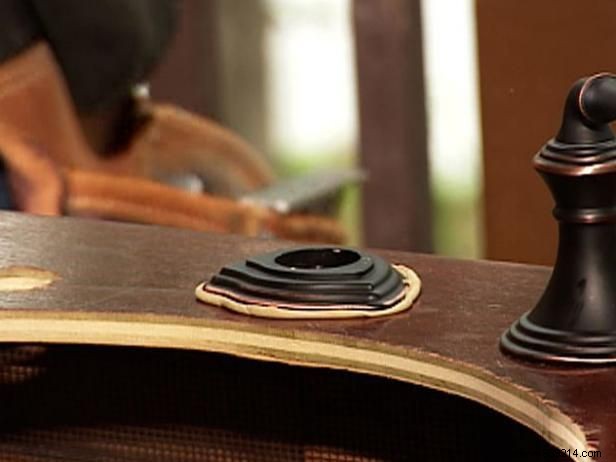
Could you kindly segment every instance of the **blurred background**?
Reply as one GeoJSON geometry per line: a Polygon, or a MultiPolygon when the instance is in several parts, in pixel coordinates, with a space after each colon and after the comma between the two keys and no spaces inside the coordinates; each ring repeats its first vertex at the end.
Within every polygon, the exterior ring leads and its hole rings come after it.
{"type": "MultiPolygon", "coordinates": [[[[269,157],[281,175],[292,177],[323,166],[355,165],[365,170],[369,176],[361,188],[346,191],[342,218],[351,231],[353,244],[436,253],[451,256],[552,264],[556,247],[556,225],[551,216],[552,199],[531,165],[533,155],[558,130],[563,102],[572,83],[580,77],[611,69],[611,50],[616,49],[616,3],[606,0],[589,3],[573,0],[258,0],[182,0],[181,32],[167,59],[194,47],[182,73],[172,67],[174,85],[160,88],[160,97],[174,99],[233,127],[269,157]],[[190,74],[200,85],[181,85],[190,74]],[[194,93],[182,95],[175,91],[181,87],[194,93]]],[[[164,64],[158,75],[170,71],[164,64]]],[[[156,77],[152,91],[158,91],[156,77]]]]}
{"type": "MultiPolygon", "coordinates": [[[[384,214],[363,208],[360,188],[350,187],[344,191],[341,215],[354,244],[413,249],[471,258],[483,256],[480,216],[481,154],[474,5],[472,0],[431,0],[422,2],[421,9],[401,1],[389,1],[376,15],[370,1],[353,4],[353,0],[182,0],[179,31],[164,62],[152,80],[152,94],[155,99],[170,100],[220,121],[242,135],[269,158],[280,176],[291,177],[330,167],[362,166],[358,82],[362,66],[374,74],[371,54],[375,53],[367,42],[358,50],[358,40],[373,41],[371,37],[355,38],[357,23],[378,35],[388,31],[387,22],[399,16],[398,21],[412,20],[417,23],[417,31],[406,31],[403,23],[392,39],[375,37],[380,40],[399,42],[401,56],[412,47],[418,61],[393,63],[395,67],[380,70],[381,81],[365,81],[365,91],[374,93],[388,84],[387,74],[398,74],[393,80],[416,80],[426,101],[418,100],[411,112],[398,114],[402,124],[418,112],[420,121],[412,122],[426,132],[419,143],[409,140],[400,147],[383,145],[381,155],[378,146],[369,153],[377,164],[387,156],[406,156],[409,149],[415,150],[414,157],[427,156],[428,164],[392,181],[412,182],[427,174],[425,187],[429,187],[428,203],[412,206],[431,209],[411,215],[401,202],[396,214],[407,215],[389,237],[370,239],[362,225],[365,220],[373,221],[373,226],[387,228],[393,224],[389,221],[378,222],[384,214]],[[407,242],[411,234],[417,235],[417,242],[407,242]],[[359,60],[358,53],[365,53],[364,63],[359,60]]],[[[374,94],[372,105],[383,105],[382,123],[386,123],[388,101],[374,94]]],[[[394,99],[417,98],[401,87],[385,98],[394,99]]],[[[368,184],[390,180],[375,177],[368,167],[368,184]]],[[[386,210],[392,207],[372,202],[369,207],[386,210]]],[[[387,128],[377,138],[393,136],[387,128]]]]}

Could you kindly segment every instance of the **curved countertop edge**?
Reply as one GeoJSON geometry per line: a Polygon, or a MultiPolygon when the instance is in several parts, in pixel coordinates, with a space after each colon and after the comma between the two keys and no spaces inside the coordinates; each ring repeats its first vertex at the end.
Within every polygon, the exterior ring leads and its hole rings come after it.
{"type": "MultiPolygon", "coordinates": [[[[515,384],[479,367],[413,348],[389,345],[385,343],[326,333],[318,334],[270,327],[155,314],[83,313],[71,313],[50,310],[36,311],[7,309],[0,312],[0,342],[101,345],[184,349],[228,354],[263,361],[270,361],[307,367],[323,367],[373,375],[423,386],[468,399],[487,407],[533,430],[549,443],[558,448],[572,447],[580,450],[593,451],[587,432],[554,403],[534,391],[515,384]]],[[[579,457],[574,460],[593,460],[579,457]]]]}

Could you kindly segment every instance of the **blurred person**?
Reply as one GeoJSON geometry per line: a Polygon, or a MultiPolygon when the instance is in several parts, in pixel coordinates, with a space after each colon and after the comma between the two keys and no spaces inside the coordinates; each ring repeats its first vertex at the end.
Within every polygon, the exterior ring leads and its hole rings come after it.
{"type": "Polygon", "coordinates": [[[0,153],[4,162],[2,205],[26,212],[51,215],[68,214],[185,227],[199,230],[243,233],[251,235],[275,235],[294,239],[339,242],[345,237],[337,222],[325,217],[301,215],[283,215],[234,200],[243,194],[270,185],[275,176],[266,161],[237,135],[213,122],[173,106],[152,103],[139,86],[160,60],[176,26],[178,2],[171,0],[98,0],[94,2],[79,0],[3,0],[0,4],[0,153]],[[177,188],[178,178],[197,178],[197,184],[179,181],[193,191],[177,188]]]}

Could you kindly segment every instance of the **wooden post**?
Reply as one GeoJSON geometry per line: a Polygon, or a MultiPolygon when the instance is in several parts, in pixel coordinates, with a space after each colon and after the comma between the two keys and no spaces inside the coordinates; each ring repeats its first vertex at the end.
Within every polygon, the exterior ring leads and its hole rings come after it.
{"type": "Polygon", "coordinates": [[[220,50],[220,88],[221,99],[220,116],[223,123],[234,129],[263,154],[267,154],[268,148],[268,129],[266,82],[265,39],[265,29],[267,21],[267,11],[263,0],[219,0],[218,5],[218,15],[220,50]]]}
{"type": "Polygon", "coordinates": [[[365,244],[369,246],[420,251],[432,251],[432,231],[428,168],[425,99],[423,75],[421,20],[419,0],[354,0],[354,12],[360,119],[360,144],[362,165],[369,172],[369,179],[363,188],[363,215],[365,244]]]}

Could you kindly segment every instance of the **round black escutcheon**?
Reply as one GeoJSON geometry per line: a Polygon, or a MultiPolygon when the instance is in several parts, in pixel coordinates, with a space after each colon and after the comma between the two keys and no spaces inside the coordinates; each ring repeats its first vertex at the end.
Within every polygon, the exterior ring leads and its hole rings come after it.
{"type": "Polygon", "coordinates": [[[355,308],[363,310],[387,310],[397,303],[404,294],[405,286],[402,275],[381,257],[350,248],[321,246],[323,247],[299,247],[280,250],[255,256],[240,262],[231,263],[222,268],[207,284],[208,290],[223,292],[229,297],[241,302],[272,304],[289,309],[334,309],[338,306],[346,310],[355,308]]]}

